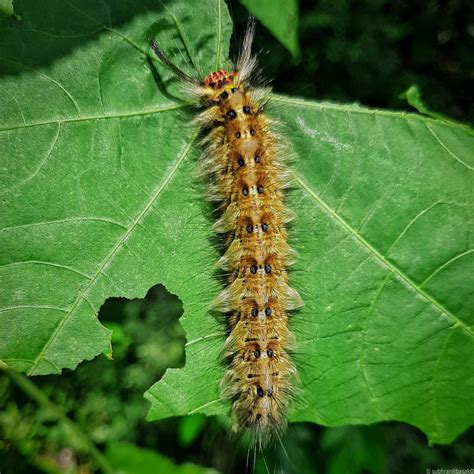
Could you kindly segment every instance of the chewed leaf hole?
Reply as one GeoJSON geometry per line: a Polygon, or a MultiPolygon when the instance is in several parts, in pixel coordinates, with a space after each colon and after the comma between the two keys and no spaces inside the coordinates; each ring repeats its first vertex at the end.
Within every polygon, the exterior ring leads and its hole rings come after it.
{"type": "Polygon", "coordinates": [[[150,385],[162,376],[167,368],[175,368],[184,366],[185,358],[184,347],[186,340],[184,331],[179,321],[183,311],[183,304],[176,295],[172,294],[162,285],[156,285],[150,289],[144,299],[108,298],[99,310],[99,318],[103,325],[112,331],[113,359],[125,357],[132,373],[135,366],[138,372],[134,375],[140,379],[140,383],[147,379],[150,385]]]}

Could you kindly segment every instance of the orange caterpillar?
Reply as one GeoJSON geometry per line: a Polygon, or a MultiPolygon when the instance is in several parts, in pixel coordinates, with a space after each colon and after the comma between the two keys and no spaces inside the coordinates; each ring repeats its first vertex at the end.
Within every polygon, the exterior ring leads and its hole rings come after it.
{"type": "Polygon", "coordinates": [[[250,430],[255,442],[261,443],[284,428],[286,424],[286,412],[290,402],[296,369],[289,356],[289,351],[293,346],[293,337],[288,327],[288,311],[302,305],[298,293],[289,287],[286,268],[292,263],[292,251],[288,246],[285,225],[292,217],[284,207],[282,189],[289,184],[289,173],[283,165],[285,152],[274,130],[275,125],[262,111],[270,89],[252,88],[250,83],[257,59],[250,54],[255,28],[254,20],[250,19],[239,58],[232,71],[220,70],[212,73],[203,81],[196,80],[177,68],[153,42],[152,47],[158,57],[186,83],[188,91],[196,97],[203,110],[197,119],[206,135],[203,141],[204,152],[201,161],[202,173],[210,178],[212,184],[209,198],[220,203],[221,216],[214,226],[215,231],[225,235],[225,252],[217,263],[226,273],[226,287],[216,299],[216,308],[226,314],[229,334],[225,344],[225,354],[229,363],[222,385],[223,395],[232,401],[232,415],[235,431],[250,430]]]}

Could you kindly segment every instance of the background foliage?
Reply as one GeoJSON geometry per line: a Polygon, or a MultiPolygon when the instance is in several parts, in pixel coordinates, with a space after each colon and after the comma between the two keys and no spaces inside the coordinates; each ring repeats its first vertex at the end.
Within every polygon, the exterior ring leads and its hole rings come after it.
{"type": "MultiPolygon", "coordinates": [[[[111,301],[102,310],[100,320],[114,330],[114,365],[102,358],[80,365],[78,370],[60,378],[44,378],[34,381],[55,406],[66,413],[76,424],[72,427],[45,402],[38,409],[30,399],[34,393],[13,376],[2,378],[4,411],[1,420],[5,469],[12,469],[21,459],[25,472],[34,468],[53,472],[58,466],[88,471],[99,461],[93,456],[89,440],[101,447],[107,445],[106,455],[110,464],[119,462],[115,442],[126,440],[143,447],[160,450],[178,462],[193,460],[202,465],[212,465],[220,469],[242,469],[246,450],[239,454],[221,434],[223,429],[217,420],[206,420],[199,416],[183,418],[176,432],[174,423],[146,424],[143,420],[147,405],[140,396],[167,368],[182,364],[183,336],[178,325],[170,322],[180,314],[179,303],[160,288],[151,291],[147,302],[111,301]],[[77,434],[77,430],[87,435],[85,441],[77,434]]],[[[269,37],[260,42],[272,51],[264,68],[277,76],[276,89],[311,97],[350,100],[378,106],[408,107],[397,98],[409,85],[418,84],[434,109],[466,121],[473,119],[469,101],[463,100],[462,88],[453,87],[469,77],[463,39],[470,26],[452,27],[460,21],[464,7],[458,3],[448,9],[456,21],[448,21],[444,6],[435,5],[431,10],[433,16],[427,19],[425,9],[419,13],[429,25],[438,24],[441,10],[444,24],[448,23],[457,37],[461,37],[449,51],[458,63],[457,74],[444,74],[436,82],[436,61],[429,61],[427,72],[420,72],[419,61],[426,61],[426,43],[433,54],[439,48],[432,42],[440,36],[416,30],[417,13],[402,22],[411,26],[402,38],[422,46],[420,54],[404,54],[397,34],[390,36],[391,26],[400,24],[404,11],[393,11],[385,4],[355,9],[361,20],[353,21],[354,9],[343,3],[319,4],[315,7],[302,5],[300,32],[302,61],[287,68],[289,56],[269,37]],[[385,68],[384,60],[390,51],[399,56],[397,68],[385,68]],[[314,49],[314,38],[321,33],[321,46],[314,49]],[[316,84],[319,90],[308,90],[308,85],[316,84]],[[367,54],[367,45],[376,50],[367,54]]],[[[297,425],[291,429],[285,442],[290,455],[291,468],[278,448],[275,457],[281,465],[299,472],[318,469],[339,472],[348,468],[378,472],[387,469],[394,471],[417,462],[422,470],[428,465],[439,467],[444,463],[458,467],[472,465],[469,449],[473,434],[467,433],[451,449],[426,447],[423,436],[408,427],[387,424],[383,426],[326,430],[309,425],[297,425]]],[[[234,4],[235,18],[243,18],[246,13],[234,4]]]]}
{"type": "MultiPolygon", "coordinates": [[[[260,30],[256,44],[265,51],[272,51],[262,58],[265,72],[275,79],[274,84],[277,91],[318,99],[329,99],[344,102],[358,102],[373,107],[411,110],[403,95],[410,87],[416,85],[433,110],[463,122],[474,122],[474,103],[472,53],[474,45],[474,25],[472,5],[467,1],[449,0],[444,1],[432,0],[418,2],[378,0],[368,2],[339,0],[301,0],[300,4],[299,21],[299,41],[302,60],[291,63],[283,47],[278,47],[271,35],[260,30]]],[[[246,12],[241,9],[234,8],[240,29],[245,24],[246,12]]]]}

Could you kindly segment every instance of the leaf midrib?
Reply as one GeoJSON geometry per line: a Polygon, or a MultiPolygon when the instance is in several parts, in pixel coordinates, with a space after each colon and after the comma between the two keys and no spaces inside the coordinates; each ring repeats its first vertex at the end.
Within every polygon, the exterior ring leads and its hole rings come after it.
{"type": "MultiPolygon", "coordinates": [[[[296,106],[325,110],[334,110],[338,112],[347,112],[361,114],[387,116],[405,120],[413,120],[420,121],[424,123],[429,122],[448,127],[456,128],[474,135],[474,131],[470,127],[453,122],[442,122],[428,117],[424,117],[414,113],[389,111],[374,109],[360,108],[342,104],[335,104],[324,102],[305,101],[300,99],[294,99],[278,94],[272,93],[271,100],[275,102],[286,103],[296,106]]],[[[194,102],[184,102],[172,104],[168,106],[145,110],[140,110],[127,112],[123,112],[116,114],[105,114],[67,118],[65,119],[54,119],[47,121],[22,124],[0,128],[0,132],[51,124],[110,119],[123,118],[138,116],[144,116],[194,106],[194,102]]]]}
{"type": "Polygon", "coordinates": [[[74,117],[62,119],[53,119],[48,121],[28,123],[9,127],[0,128],[0,132],[46,125],[70,123],[88,121],[115,119],[151,115],[175,110],[188,107],[192,104],[186,102],[184,103],[178,103],[168,106],[145,110],[138,111],[124,112],[116,114],[105,114],[88,116],[74,117]]]}
{"type": "Polygon", "coordinates": [[[424,123],[431,123],[447,127],[459,129],[470,134],[474,139],[474,129],[469,126],[448,120],[444,121],[437,120],[427,116],[409,112],[401,112],[369,108],[343,104],[339,104],[328,102],[319,102],[290,97],[282,94],[271,93],[271,101],[278,103],[285,103],[290,105],[322,110],[334,110],[338,112],[347,112],[368,115],[376,115],[390,117],[405,120],[409,120],[420,121],[424,123]]]}

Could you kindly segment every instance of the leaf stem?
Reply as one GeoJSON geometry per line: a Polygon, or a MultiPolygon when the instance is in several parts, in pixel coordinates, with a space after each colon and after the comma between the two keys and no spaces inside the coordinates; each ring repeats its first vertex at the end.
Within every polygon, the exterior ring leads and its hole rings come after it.
{"type": "Polygon", "coordinates": [[[83,432],[81,428],[66,415],[62,409],[49,400],[49,398],[30,380],[26,376],[0,365],[0,370],[6,373],[17,386],[40,406],[49,410],[57,420],[67,426],[83,443],[86,448],[88,453],[104,473],[110,474],[114,473],[114,470],[105,457],[96,447],[89,437],[83,432]]]}

